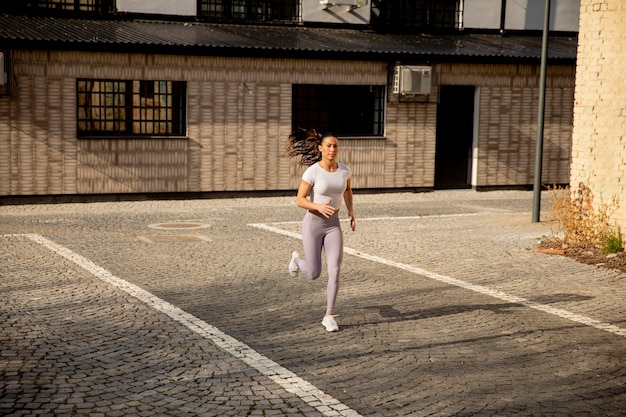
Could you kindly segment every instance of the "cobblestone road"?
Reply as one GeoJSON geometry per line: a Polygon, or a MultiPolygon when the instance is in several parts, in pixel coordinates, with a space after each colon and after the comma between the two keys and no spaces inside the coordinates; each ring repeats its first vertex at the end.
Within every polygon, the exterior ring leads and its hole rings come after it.
{"type": "Polygon", "coordinates": [[[291,278],[286,270],[291,251],[301,247],[299,228],[303,212],[288,197],[0,206],[0,415],[173,416],[626,416],[626,275],[535,251],[537,240],[551,232],[548,222],[531,223],[532,193],[523,191],[481,192],[466,190],[425,193],[356,194],[357,232],[344,229],[346,251],[338,303],[339,333],[327,333],[320,323],[325,307],[325,279],[291,278]]]}

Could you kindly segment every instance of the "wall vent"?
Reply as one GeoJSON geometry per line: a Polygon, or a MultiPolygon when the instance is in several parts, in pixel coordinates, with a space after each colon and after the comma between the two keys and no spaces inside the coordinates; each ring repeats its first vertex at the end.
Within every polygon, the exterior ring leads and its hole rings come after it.
{"type": "Polygon", "coordinates": [[[394,70],[393,88],[392,92],[395,94],[406,95],[426,95],[430,94],[431,89],[432,67],[428,66],[397,65],[394,70]]]}

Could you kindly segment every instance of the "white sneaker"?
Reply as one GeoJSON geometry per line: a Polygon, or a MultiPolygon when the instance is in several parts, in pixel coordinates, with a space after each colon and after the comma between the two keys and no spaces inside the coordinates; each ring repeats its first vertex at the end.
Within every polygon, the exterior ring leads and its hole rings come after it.
{"type": "Polygon", "coordinates": [[[333,316],[326,315],[322,321],[322,323],[325,327],[328,332],[335,332],[339,330],[338,324],[336,322],[333,316]]]}
{"type": "Polygon", "coordinates": [[[294,251],[292,254],[291,260],[288,267],[289,272],[292,277],[296,277],[299,271],[299,268],[296,262],[296,261],[300,256],[300,255],[299,251],[294,251]]]}

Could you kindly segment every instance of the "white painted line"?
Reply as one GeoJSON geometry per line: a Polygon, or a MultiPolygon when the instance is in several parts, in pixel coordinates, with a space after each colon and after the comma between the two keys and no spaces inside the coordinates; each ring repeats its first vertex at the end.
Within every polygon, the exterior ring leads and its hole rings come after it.
{"type": "MultiPolygon", "coordinates": [[[[384,217],[357,218],[359,222],[366,221],[375,221],[398,220],[416,220],[423,219],[440,218],[463,217],[468,217],[486,215],[492,215],[495,213],[484,212],[479,213],[462,213],[456,214],[434,215],[401,216],[397,217],[386,216],[384,217]]],[[[277,225],[297,224],[301,224],[303,222],[300,220],[298,221],[272,222],[272,224],[277,225]]],[[[258,227],[262,226],[262,224],[251,224],[250,226],[258,227]]],[[[341,220],[346,222],[350,220],[346,218],[341,220]]]]}
{"type": "MultiPolygon", "coordinates": [[[[614,334],[619,336],[626,337],[626,329],[565,310],[532,301],[497,290],[439,274],[417,267],[393,261],[380,257],[361,252],[348,247],[344,247],[344,252],[354,256],[374,262],[411,272],[434,280],[469,290],[515,304],[518,304],[553,315],[575,322],[614,334]]],[[[301,234],[288,231],[272,226],[265,224],[250,224],[250,226],[298,239],[302,239],[301,234]]]]}
{"type": "Polygon", "coordinates": [[[98,278],[122,290],[160,312],[214,343],[217,346],[264,375],[290,393],[297,395],[308,405],[316,409],[324,416],[335,416],[360,417],[358,413],[287,369],[268,358],[260,354],[250,347],[198,318],[163,300],[133,284],[115,276],[108,271],[82,256],[42,236],[35,234],[14,235],[4,236],[23,236],[43,246],[53,252],[67,259],[86,270],[98,278]]]}
{"type": "Polygon", "coordinates": [[[403,216],[394,217],[390,216],[379,217],[359,218],[358,221],[373,221],[396,220],[412,220],[425,219],[442,218],[465,217],[470,217],[484,215],[491,215],[494,213],[487,213],[483,212],[481,213],[462,213],[454,214],[432,215],[403,216]]]}

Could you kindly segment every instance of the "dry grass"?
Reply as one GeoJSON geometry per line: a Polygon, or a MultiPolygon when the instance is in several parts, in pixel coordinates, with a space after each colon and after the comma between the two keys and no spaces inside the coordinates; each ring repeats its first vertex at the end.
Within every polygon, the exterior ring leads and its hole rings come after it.
{"type": "Polygon", "coordinates": [[[550,208],[548,219],[552,221],[553,227],[551,241],[560,242],[563,247],[574,248],[590,251],[598,251],[605,254],[623,251],[623,243],[620,229],[611,223],[611,216],[617,208],[619,203],[617,197],[613,197],[609,203],[596,203],[594,194],[588,186],[581,182],[576,189],[557,187],[550,187],[550,208]]]}

